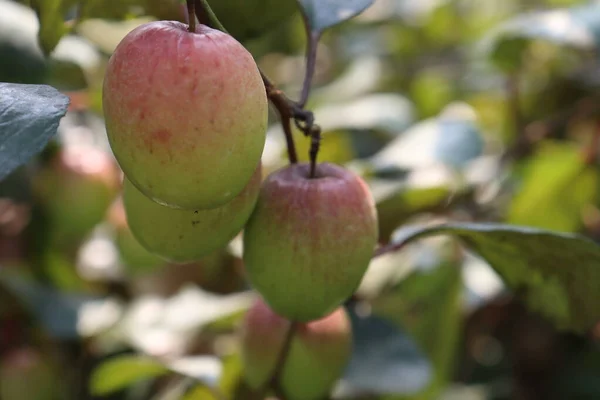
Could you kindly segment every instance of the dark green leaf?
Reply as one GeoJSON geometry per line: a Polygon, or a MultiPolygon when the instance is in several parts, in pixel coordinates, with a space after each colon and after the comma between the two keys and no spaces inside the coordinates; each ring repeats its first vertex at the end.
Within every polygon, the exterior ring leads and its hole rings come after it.
{"type": "Polygon", "coordinates": [[[69,98],[50,86],[44,85],[33,85],[0,83],[0,180],[4,178],[18,167],[28,162],[30,158],[39,153],[46,145],[56,132],[61,118],[65,115],[69,104],[69,98]]]}
{"type": "Polygon", "coordinates": [[[372,5],[375,0],[299,0],[301,6],[309,24],[312,32],[320,33],[328,28],[352,18],[359,14],[372,5]]]}
{"type": "Polygon", "coordinates": [[[363,317],[358,315],[352,306],[347,308],[351,319],[354,344],[353,354],[345,375],[344,380],[355,390],[381,394],[408,394],[415,393],[423,389],[429,382],[431,378],[431,368],[429,363],[413,340],[395,324],[374,315],[363,317]]]}
{"type": "Polygon", "coordinates": [[[486,260],[499,274],[509,287],[524,295],[531,308],[549,318],[561,329],[583,332],[590,328],[600,320],[600,292],[598,288],[600,281],[600,246],[580,235],[562,233],[527,227],[495,224],[446,224],[434,226],[414,226],[403,228],[394,235],[393,244],[397,247],[422,237],[443,234],[453,235],[459,238],[466,246],[486,260]]]}
{"type": "Polygon", "coordinates": [[[242,42],[258,38],[272,31],[282,24],[286,24],[290,19],[298,10],[298,5],[296,0],[257,0],[253,1],[243,0],[209,0],[210,6],[229,33],[237,39],[242,42]]]}
{"type": "Polygon", "coordinates": [[[105,361],[96,368],[92,374],[91,381],[91,391],[94,395],[103,396],[124,389],[133,384],[141,380],[154,378],[165,374],[170,371],[159,362],[147,357],[135,355],[123,355],[105,361]]]}

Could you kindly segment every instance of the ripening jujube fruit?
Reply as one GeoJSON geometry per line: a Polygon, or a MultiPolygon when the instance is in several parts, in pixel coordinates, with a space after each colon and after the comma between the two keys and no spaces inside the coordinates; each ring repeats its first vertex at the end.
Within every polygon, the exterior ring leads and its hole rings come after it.
{"type": "MultiPolygon", "coordinates": [[[[350,359],[352,348],[352,333],[350,320],[344,308],[340,307],[332,313],[321,319],[306,323],[301,323],[296,326],[292,341],[280,374],[279,384],[289,400],[317,400],[325,397],[335,383],[342,375],[350,359]]],[[[252,389],[260,389],[271,377],[277,364],[290,325],[289,321],[278,315],[259,298],[246,314],[240,330],[241,344],[241,354],[244,370],[245,380],[252,389]]]]}
{"type": "Polygon", "coordinates": [[[170,261],[182,263],[186,262],[197,261],[212,252],[223,247],[240,232],[250,216],[257,200],[262,178],[262,168],[260,163],[254,170],[254,174],[242,192],[228,203],[218,208],[194,210],[176,209],[161,205],[153,201],[144,195],[125,178],[123,186],[123,200],[129,228],[138,241],[150,252],[170,261]]]}
{"type": "Polygon", "coordinates": [[[269,175],[263,183],[257,204],[244,230],[244,261],[248,278],[253,287],[259,292],[272,309],[281,315],[296,321],[308,321],[320,318],[330,313],[352,295],[365,273],[377,243],[378,223],[373,197],[364,181],[352,172],[338,165],[327,163],[317,164],[315,178],[309,178],[310,165],[305,162],[288,166],[269,175]]]}
{"type": "Polygon", "coordinates": [[[176,208],[192,210],[214,208],[224,205],[238,195],[247,184],[260,160],[266,138],[268,107],[265,89],[259,70],[250,53],[232,36],[199,24],[194,33],[188,31],[188,25],[174,21],[156,21],[141,25],[130,32],[118,45],[108,64],[103,85],[103,107],[109,141],[116,158],[129,181],[148,197],[161,204],[176,208]]]}

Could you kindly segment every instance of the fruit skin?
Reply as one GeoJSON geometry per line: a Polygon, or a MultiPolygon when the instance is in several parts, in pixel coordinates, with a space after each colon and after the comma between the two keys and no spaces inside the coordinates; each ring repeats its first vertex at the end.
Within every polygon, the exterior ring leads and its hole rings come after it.
{"type": "MultiPolygon", "coordinates": [[[[352,334],[350,320],[344,308],[341,307],[322,319],[298,325],[292,340],[291,346],[280,376],[280,385],[289,400],[314,400],[324,398],[341,375],[349,362],[352,350],[352,334]]],[[[262,300],[258,299],[245,316],[240,332],[242,347],[242,360],[244,367],[246,381],[251,388],[257,389],[263,386],[270,378],[277,363],[289,328],[290,322],[273,312],[262,300]]]]}
{"type": "Polygon", "coordinates": [[[120,258],[124,266],[129,273],[133,275],[144,274],[154,271],[168,264],[165,260],[151,253],[143,247],[133,235],[127,223],[127,219],[124,208],[122,194],[113,203],[108,211],[107,220],[114,229],[115,235],[115,244],[119,252],[120,258]]]}
{"type": "Polygon", "coordinates": [[[199,24],[195,33],[187,32],[187,25],[174,21],[156,21],[141,25],[130,32],[119,44],[109,61],[103,84],[103,106],[109,143],[125,175],[140,191],[157,202],[174,208],[198,210],[222,206],[239,194],[249,181],[261,157],[266,137],[268,107],[265,89],[257,65],[249,52],[231,36],[199,24]]]}
{"type": "Polygon", "coordinates": [[[118,196],[120,177],[120,172],[113,158],[107,153],[95,147],[86,145],[67,145],[57,151],[50,160],[36,175],[33,182],[35,192],[47,215],[52,238],[55,243],[61,245],[71,245],[76,242],[80,242],[96,225],[102,221],[113,200],[118,196]]]}
{"type": "Polygon", "coordinates": [[[328,162],[317,165],[317,179],[309,179],[309,163],[298,163],[270,174],[263,184],[256,207],[244,230],[244,260],[249,281],[271,307],[279,314],[295,321],[310,321],[327,315],[349,298],[358,286],[369,264],[377,241],[378,223],[373,198],[367,186],[361,178],[340,166],[328,162]]]}
{"type": "Polygon", "coordinates": [[[262,166],[260,165],[254,169],[254,174],[244,190],[230,202],[218,208],[201,210],[184,210],[167,207],[154,202],[139,191],[125,178],[123,188],[123,201],[129,227],[138,242],[149,251],[169,261],[181,263],[196,261],[224,246],[240,232],[250,216],[255,206],[259,194],[262,177],[262,166]]]}
{"type": "Polygon", "coordinates": [[[216,0],[209,3],[212,9],[215,13],[228,32],[240,41],[244,41],[256,38],[264,34],[269,30],[286,21],[298,10],[298,6],[295,0],[216,0]]]}

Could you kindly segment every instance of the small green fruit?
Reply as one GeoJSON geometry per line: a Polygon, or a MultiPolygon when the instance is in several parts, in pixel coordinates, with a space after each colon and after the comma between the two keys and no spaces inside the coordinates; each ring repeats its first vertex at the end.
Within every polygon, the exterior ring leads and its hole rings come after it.
{"type": "Polygon", "coordinates": [[[142,245],[151,252],[169,261],[181,263],[196,261],[223,247],[241,231],[254,209],[260,189],[262,169],[260,165],[254,169],[254,174],[244,190],[230,202],[218,208],[199,210],[184,210],[171,208],[158,204],[144,195],[126,179],[124,182],[123,199],[128,224],[133,234],[142,245]]]}
{"type": "Polygon", "coordinates": [[[213,10],[225,27],[228,32],[234,36],[237,40],[244,41],[256,38],[264,34],[269,30],[286,21],[299,9],[296,0],[217,0],[209,2],[213,10]]]}
{"type": "Polygon", "coordinates": [[[173,21],[156,21],[141,25],[129,33],[118,45],[108,64],[103,85],[103,106],[109,142],[122,170],[134,186],[148,197],[159,203],[175,208],[192,210],[216,208],[228,203],[244,189],[261,158],[266,136],[268,113],[267,97],[261,75],[251,54],[232,36],[199,24],[195,33],[188,32],[188,25],[173,21]]]}
{"type": "Polygon", "coordinates": [[[373,198],[363,180],[348,170],[334,164],[324,163],[317,166],[315,179],[309,179],[310,164],[300,162],[270,174],[263,184],[256,207],[244,231],[244,260],[249,280],[265,299],[269,306],[279,314],[295,321],[308,321],[320,318],[330,313],[351,296],[359,284],[368,266],[377,242],[378,223],[373,198]]]}
{"type": "MultiPolygon", "coordinates": [[[[292,343],[281,373],[279,383],[289,400],[314,400],[324,398],[341,376],[350,359],[352,348],[352,334],[350,320],[345,310],[341,307],[322,319],[298,325],[292,339],[292,343]]],[[[241,330],[242,350],[242,358],[247,384],[254,389],[262,387],[271,377],[277,364],[289,328],[290,322],[273,312],[262,300],[258,300],[246,314],[241,330]]]]}
{"type": "Polygon", "coordinates": [[[60,245],[70,245],[81,241],[98,223],[102,222],[114,198],[118,195],[120,172],[113,158],[103,151],[90,146],[80,145],[68,145],[58,151],[50,161],[48,165],[44,166],[34,178],[34,190],[46,213],[53,242],[60,245]]]}

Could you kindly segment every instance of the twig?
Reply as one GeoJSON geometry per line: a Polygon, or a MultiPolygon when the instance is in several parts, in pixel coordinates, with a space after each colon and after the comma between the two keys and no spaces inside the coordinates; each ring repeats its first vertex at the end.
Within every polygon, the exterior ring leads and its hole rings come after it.
{"type": "Polygon", "coordinates": [[[294,164],[298,162],[297,153],[293,137],[291,122],[293,115],[291,101],[286,97],[284,93],[273,85],[266,75],[261,70],[261,74],[268,98],[271,102],[278,112],[282,126],[285,135],[288,152],[288,158],[290,163],[294,164]]]}
{"type": "Polygon", "coordinates": [[[303,83],[302,91],[300,99],[298,103],[299,107],[303,108],[305,107],[309,97],[311,86],[316,67],[318,43],[320,38],[320,33],[311,31],[309,22],[307,21],[305,16],[305,23],[308,41],[307,40],[306,61],[306,66],[305,77],[303,83]]]}
{"type": "Polygon", "coordinates": [[[394,243],[393,242],[386,245],[377,248],[372,258],[373,259],[386,254],[389,253],[398,251],[402,249],[407,243],[408,242],[404,242],[394,243]]]}

